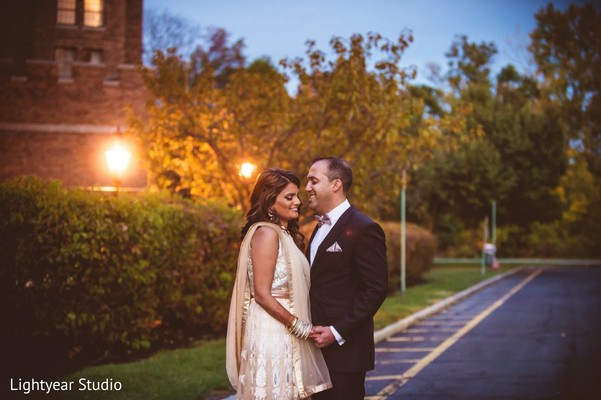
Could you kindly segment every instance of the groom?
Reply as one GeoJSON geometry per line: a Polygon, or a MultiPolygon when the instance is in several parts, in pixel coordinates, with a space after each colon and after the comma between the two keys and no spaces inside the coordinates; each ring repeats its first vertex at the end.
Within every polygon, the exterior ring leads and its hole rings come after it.
{"type": "Polygon", "coordinates": [[[319,223],[313,233],[307,249],[307,255],[311,264],[311,283],[310,294],[312,318],[314,326],[311,336],[324,355],[333,385],[332,389],[314,395],[313,399],[363,399],[365,395],[365,372],[374,368],[374,336],[373,317],[387,295],[387,266],[385,236],[383,230],[378,224],[350,205],[346,196],[352,184],[352,169],[344,159],[333,157],[315,159],[307,176],[308,180],[306,189],[310,196],[309,207],[318,214],[319,223]]]}

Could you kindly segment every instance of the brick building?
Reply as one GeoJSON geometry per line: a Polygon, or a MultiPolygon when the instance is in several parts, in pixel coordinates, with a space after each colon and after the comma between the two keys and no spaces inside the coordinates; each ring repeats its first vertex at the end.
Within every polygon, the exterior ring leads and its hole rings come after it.
{"type": "MultiPolygon", "coordinates": [[[[104,153],[127,126],[125,106],[130,105],[137,112],[142,112],[146,93],[135,65],[141,61],[142,45],[142,0],[12,0],[1,2],[0,9],[0,179],[23,175],[36,175],[46,179],[61,179],[65,186],[94,186],[113,185],[114,179],[106,164],[104,153]]],[[[139,187],[146,186],[146,177],[134,153],[130,166],[122,178],[122,186],[139,187]]]]}

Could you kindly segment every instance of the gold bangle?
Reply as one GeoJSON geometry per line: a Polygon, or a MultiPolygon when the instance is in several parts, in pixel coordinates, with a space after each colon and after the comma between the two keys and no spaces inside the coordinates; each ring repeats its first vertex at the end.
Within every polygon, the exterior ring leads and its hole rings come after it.
{"type": "Polygon", "coordinates": [[[293,334],[298,338],[304,340],[306,340],[309,336],[312,329],[312,324],[308,322],[303,321],[299,321],[295,326],[291,332],[293,334]]]}
{"type": "Polygon", "coordinates": [[[290,333],[295,328],[298,322],[298,317],[294,316],[294,318],[292,322],[287,326],[287,329],[290,333]]]}
{"type": "Polygon", "coordinates": [[[295,325],[291,332],[296,336],[298,337],[303,327],[303,323],[302,321],[298,321],[295,325]]]}

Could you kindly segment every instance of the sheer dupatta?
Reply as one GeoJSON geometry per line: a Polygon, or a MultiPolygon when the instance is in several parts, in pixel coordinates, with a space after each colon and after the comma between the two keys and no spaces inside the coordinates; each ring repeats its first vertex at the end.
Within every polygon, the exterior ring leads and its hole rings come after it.
{"type": "MultiPolygon", "coordinates": [[[[295,244],[292,238],[277,225],[265,222],[261,222],[253,225],[246,234],[240,248],[235,282],[230,305],[226,345],[226,366],[228,377],[233,388],[238,389],[238,384],[241,352],[245,327],[250,301],[250,289],[248,279],[248,261],[250,253],[250,245],[252,237],[257,228],[261,226],[269,226],[278,232],[280,244],[286,260],[289,280],[290,312],[305,321],[311,321],[310,309],[308,300],[310,283],[310,266],[305,256],[295,244]]],[[[316,348],[312,340],[303,340],[293,337],[293,357],[295,381],[301,398],[308,397],[313,394],[331,387],[328,370],[320,350],[316,348]]]]}

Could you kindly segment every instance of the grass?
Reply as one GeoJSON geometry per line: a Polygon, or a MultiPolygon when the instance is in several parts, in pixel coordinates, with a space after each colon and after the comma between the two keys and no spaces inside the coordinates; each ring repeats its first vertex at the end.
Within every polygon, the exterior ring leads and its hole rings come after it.
{"type": "MultiPolygon", "coordinates": [[[[142,400],[196,400],[226,397],[231,391],[225,371],[225,340],[201,341],[191,348],[162,351],[145,360],[121,364],[110,364],[85,368],[60,380],[74,382],[71,391],[54,392],[52,398],[63,399],[85,399],[96,400],[113,399],[142,400]],[[79,382],[81,378],[98,383],[112,380],[113,388],[118,380],[122,386],[121,391],[89,390],[81,391],[79,382]]],[[[376,330],[382,328],[451,295],[508,269],[504,267],[498,270],[488,270],[486,275],[481,275],[480,266],[438,266],[428,274],[425,283],[407,288],[404,299],[400,293],[388,297],[375,317],[376,330]]]]}
{"type": "Polygon", "coordinates": [[[56,399],[89,399],[94,400],[107,399],[150,400],[167,400],[176,399],[187,400],[206,399],[208,394],[221,392],[224,396],[230,392],[231,388],[225,372],[225,339],[198,342],[194,347],[160,352],[145,360],[121,364],[110,364],[85,368],[60,380],[74,381],[71,391],[57,392],[56,399]],[[120,391],[101,390],[97,391],[87,390],[81,391],[79,382],[81,378],[97,383],[112,379],[113,386],[117,380],[121,383],[122,387],[120,391]]]}

